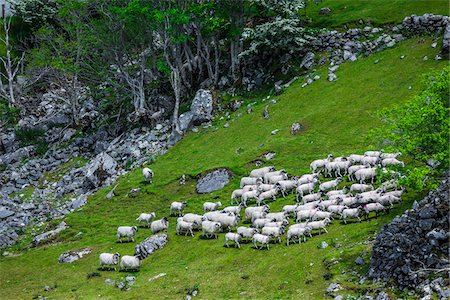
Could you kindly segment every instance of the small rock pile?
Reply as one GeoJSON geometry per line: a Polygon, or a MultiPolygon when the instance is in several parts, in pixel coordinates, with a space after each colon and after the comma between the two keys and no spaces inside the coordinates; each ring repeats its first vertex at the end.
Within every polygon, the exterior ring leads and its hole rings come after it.
{"type": "Polygon", "coordinates": [[[393,31],[405,31],[406,34],[413,34],[432,33],[442,31],[446,28],[446,26],[450,24],[450,17],[448,16],[429,14],[425,14],[421,16],[412,15],[405,18],[401,24],[393,28],[393,31]]]}
{"type": "Polygon", "coordinates": [[[369,277],[373,279],[379,279],[387,282],[392,281],[402,288],[425,291],[430,290],[430,276],[438,277],[442,275],[441,280],[432,282],[442,282],[444,285],[435,284],[431,287],[438,294],[440,299],[445,295],[450,296],[450,290],[441,286],[448,286],[450,267],[448,256],[449,250],[449,225],[450,175],[449,173],[438,189],[432,192],[419,203],[415,203],[413,209],[407,211],[401,216],[396,218],[389,224],[384,226],[375,241],[369,272],[369,277]]]}
{"type": "Polygon", "coordinates": [[[160,235],[153,235],[147,238],[142,242],[135,246],[135,251],[134,255],[139,257],[140,260],[144,259],[150,255],[157,250],[163,248],[164,246],[168,241],[168,237],[165,233],[160,235]]]}

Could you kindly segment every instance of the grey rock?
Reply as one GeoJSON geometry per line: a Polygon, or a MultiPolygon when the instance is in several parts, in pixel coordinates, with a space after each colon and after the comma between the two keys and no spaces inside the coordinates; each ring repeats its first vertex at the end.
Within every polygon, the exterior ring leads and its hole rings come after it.
{"type": "Polygon", "coordinates": [[[193,121],[196,126],[202,123],[212,121],[213,102],[212,95],[211,91],[202,89],[198,90],[192,102],[190,110],[193,114],[193,121]]]}
{"type": "Polygon", "coordinates": [[[187,130],[188,130],[192,123],[194,116],[193,112],[189,111],[185,113],[184,113],[179,116],[179,124],[180,130],[184,132],[187,130]]]}
{"type": "Polygon", "coordinates": [[[342,290],[342,288],[340,284],[335,282],[332,283],[327,287],[326,292],[329,293],[338,292],[336,291],[342,290]]]}
{"type": "Polygon", "coordinates": [[[134,276],[128,276],[124,279],[127,281],[135,281],[136,279],[136,277],[134,276]]]}
{"type": "Polygon", "coordinates": [[[327,77],[328,81],[334,81],[338,78],[337,77],[334,73],[328,73],[328,79],[327,77]]]}
{"type": "Polygon", "coordinates": [[[291,133],[292,135],[296,135],[302,128],[300,124],[301,123],[295,122],[297,123],[293,123],[291,126],[291,133]]]}
{"type": "Polygon", "coordinates": [[[356,257],[355,264],[358,265],[364,265],[366,263],[364,259],[360,256],[357,258],[356,257]]]}
{"type": "Polygon", "coordinates": [[[82,258],[86,255],[90,253],[91,253],[92,250],[89,248],[83,248],[85,249],[78,250],[74,250],[67,252],[64,253],[59,256],[58,261],[60,263],[71,263],[78,260],[82,258]]]}
{"type": "Polygon", "coordinates": [[[160,235],[153,235],[147,238],[142,242],[135,246],[135,248],[134,255],[138,256],[140,259],[144,259],[150,255],[157,250],[163,248],[164,246],[168,241],[168,237],[165,233],[160,235]]]}
{"type": "Polygon", "coordinates": [[[301,68],[304,68],[308,70],[312,68],[314,64],[315,54],[312,52],[308,52],[304,57],[300,65],[301,68]]]}
{"type": "Polygon", "coordinates": [[[117,163],[111,156],[104,152],[102,152],[96,156],[94,160],[87,166],[85,173],[86,178],[96,187],[98,187],[109,177],[116,174],[117,163]]]}
{"type": "Polygon", "coordinates": [[[328,247],[328,244],[324,241],[322,241],[319,247],[320,249],[324,249],[328,247]]]}
{"type": "Polygon", "coordinates": [[[219,169],[208,173],[201,177],[198,181],[196,189],[198,193],[202,194],[205,193],[210,193],[222,189],[225,185],[229,183],[230,177],[229,171],[225,169],[219,169]]]}
{"type": "Polygon", "coordinates": [[[63,221],[58,225],[56,229],[49,231],[43,233],[36,236],[32,241],[34,245],[37,245],[50,239],[51,238],[55,237],[58,233],[68,228],[67,224],[63,221]]]}
{"type": "Polygon", "coordinates": [[[263,115],[264,119],[268,119],[269,117],[269,107],[270,106],[266,105],[263,111],[263,115]]]}
{"type": "Polygon", "coordinates": [[[443,39],[443,43],[442,47],[441,52],[443,55],[447,55],[447,58],[450,52],[450,22],[446,27],[444,32],[443,39]]]}
{"type": "Polygon", "coordinates": [[[106,284],[111,285],[115,284],[115,280],[110,279],[106,279],[105,282],[106,284]]]}
{"type": "Polygon", "coordinates": [[[331,8],[327,7],[324,7],[319,10],[319,15],[328,15],[332,12],[331,8]]]}
{"type": "Polygon", "coordinates": [[[124,282],[117,282],[116,285],[116,287],[120,289],[124,289],[126,286],[124,282]]]}
{"type": "Polygon", "coordinates": [[[4,219],[11,216],[15,214],[15,212],[10,210],[4,209],[6,210],[0,210],[0,219],[4,219]]]}

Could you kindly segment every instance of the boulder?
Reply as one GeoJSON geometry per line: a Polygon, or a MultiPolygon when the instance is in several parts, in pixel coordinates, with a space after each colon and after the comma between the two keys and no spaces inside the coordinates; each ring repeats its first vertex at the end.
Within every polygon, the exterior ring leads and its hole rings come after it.
{"type": "Polygon", "coordinates": [[[228,170],[224,169],[218,169],[213,171],[206,174],[199,179],[196,188],[198,193],[202,194],[205,193],[210,193],[214,191],[222,189],[227,183],[228,185],[230,175],[228,170]]]}
{"type": "Polygon", "coordinates": [[[319,10],[319,15],[328,15],[332,12],[331,8],[327,7],[324,7],[319,10]]]}
{"type": "Polygon", "coordinates": [[[443,43],[441,53],[448,56],[450,53],[450,24],[448,24],[445,29],[443,37],[443,43]]]}
{"type": "Polygon", "coordinates": [[[80,259],[86,255],[92,252],[92,249],[88,248],[83,248],[85,249],[78,250],[74,250],[67,252],[64,253],[59,256],[58,261],[60,263],[71,263],[80,259]]]}
{"type": "Polygon", "coordinates": [[[13,211],[6,209],[4,210],[0,210],[0,219],[4,219],[9,217],[13,215],[14,215],[14,211],[13,211]]]}
{"type": "Polygon", "coordinates": [[[9,153],[15,150],[16,150],[17,145],[15,133],[13,132],[9,133],[0,134],[0,153],[9,153]]]}
{"type": "Polygon", "coordinates": [[[197,91],[197,92],[193,100],[191,105],[190,110],[193,115],[192,121],[195,125],[199,125],[203,123],[211,121],[213,118],[212,114],[213,108],[213,100],[211,91],[201,89],[197,91]]]}
{"type": "Polygon", "coordinates": [[[85,173],[86,178],[91,182],[93,186],[98,187],[109,177],[116,174],[117,163],[112,157],[105,152],[101,152],[103,153],[98,154],[87,167],[85,173]]]}
{"type": "Polygon", "coordinates": [[[58,225],[56,229],[49,231],[43,233],[36,236],[32,241],[34,245],[37,245],[50,239],[54,237],[60,232],[69,227],[67,225],[64,221],[58,225]]]}
{"type": "Polygon", "coordinates": [[[168,237],[165,233],[160,235],[153,235],[147,238],[142,242],[135,246],[135,250],[134,255],[139,257],[141,260],[144,259],[150,255],[157,250],[163,248],[164,246],[168,241],[168,237]]]}
{"type": "Polygon", "coordinates": [[[315,54],[312,52],[308,52],[303,58],[303,59],[300,65],[301,68],[304,68],[308,70],[312,68],[314,64],[315,54]]]}

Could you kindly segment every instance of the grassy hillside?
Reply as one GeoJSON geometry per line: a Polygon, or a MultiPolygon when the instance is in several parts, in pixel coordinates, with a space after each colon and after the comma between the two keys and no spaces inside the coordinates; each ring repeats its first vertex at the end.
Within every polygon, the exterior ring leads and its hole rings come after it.
{"type": "MultiPolygon", "coordinates": [[[[133,254],[134,243],[116,244],[115,239],[116,228],[120,225],[132,225],[140,212],[156,211],[158,217],[167,215],[170,201],[188,201],[187,211],[200,213],[202,202],[209,200],[220,200],[227,206],[231,192],[238,186],[239,177],[247,173],[254,166],[249,163],[268,150],[276,152],[276,156],[270,163],[279,168],[284,167],[290,174],[304,174],[310,161],[330,153],[337,155],[362,152],[369,147],[364,137],[368,130],[378,124],[373,114],[380,108],[403,102],[419,90],[420,74],[444,66],[448,62],[422,61],[423,55],[434,57],[438,50],[430,47],[431,38],[406,40],[394,48],[355,62],[343,64],[337,73],[339,80],[332,82],[326,81],[326,68],[317,71],[322,78],[310,86],[301,89],[301,81],[295,82],[283,95],[275,97],[277,104],[270,106],[270,119],[264,120],[261,113],[266,103],[258,99],[247,99],[246,102],[258,101],[252,114],[246,114],[243,108],[232,115],[229,128],[222,128],[226,121],[217,121],[216,128],[190,134],[151,166],[156,175],[154,185],[143,185],[140,170],[136,170],[121,179],[114,198],[106,199],[108,188],[103,189],[91,197],[85,207],[67,217],[68,228],[56,244],[23,250],[18,257],[0,257],[0,299],[21,299],[41,295],[56,299],[144,299],[183,299],[187,289],[199,285],[199,299],[231,299],[251,297],[257,299],[321,299],[329,282],[338,281],[351,289],[347,293],[358,294],[361,287],[345,282],[355,276],[341,271],[354,267],[353,260],[363,252],[370,251],[370,244],[365,243],[382,225],[407,208],[418,195],[410,193],[403,204],[380,218],[357,224],[341,225],[339,221],[334,221],[327,235],[316,235],[304,244],[289,246],[273,244],[270,251],[258,251],[245,244],[241,250],[223,248],[223,233],[218,240],[202,240],[197,233],[194,238],[175,236],[175,218],[170,218],[169,244],[144,261],[140,272],[134,273],[137,282],[127,293],[104,283],[107,278],[118,280],[128,274],[124,272],[101,272],[101,277],[87,279],[87,274],[98,270],[98,253],[119,251],[122,255],[133,254]],[[192,176],[217,167],[227,167],[237,175],[223,190],[207,195],[196,195],[195,180],[191,178],[185,186],[178,186],[178,179],[183,173],[192,176]],[[92,246],[93,253],[72,264],[57,264],[58,256],[65,251],[92,246]],[[289,133],[291,124],[298,121],[306,128],[300,135],[293,136],[289,133]],[[339,243],[342,247],[316,248],[323,240],[332,245],[339,243]],[[132,198],[125,195],[132,189],[140,186],[142,191],[132,198]],[[148,282],[148,278],[166,272],[167,276],[148,282]],[[47,293],[42,289],[47,285],[57,287],[47,293]],[[275,129],[281,129],[275,136],[269,133],[275,129]],[[244,116],[236,118],[241,111],[244,116]],[[238,146],[243,150],[236,153],[238,146]],[[400,55],[407,55],[402,61],[400,55]]],[[[283,205],[293,202],[293,195],[271,204],[273,211],[280,210],[283,205]]],[[[137,234],[137,241],[141,241],[151,233],[142,227],[137,234]]],[[[17,251],[27,244],[25,240],[11,250],[17,251]]],[[[367,267],[355,269],[363,274],[367,267]]]]}

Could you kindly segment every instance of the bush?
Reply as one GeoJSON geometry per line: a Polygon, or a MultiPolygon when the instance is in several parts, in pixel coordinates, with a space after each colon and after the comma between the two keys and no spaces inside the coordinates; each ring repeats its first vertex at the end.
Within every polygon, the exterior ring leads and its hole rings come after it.
{"type": "Polygon", "coordinates": [[[7,128],[14,127],[18,120],[19,113],[18,109],[14,107],[10,107],[8,102],[4,99],[0,99],[0,127],[5,127],[7,128]]]}

